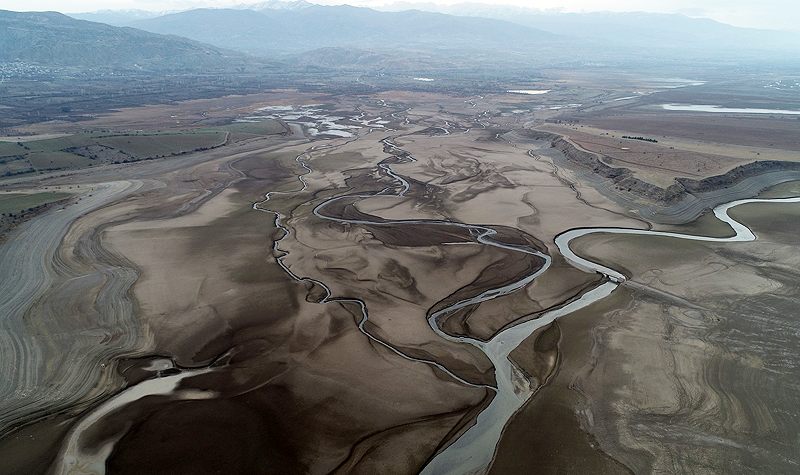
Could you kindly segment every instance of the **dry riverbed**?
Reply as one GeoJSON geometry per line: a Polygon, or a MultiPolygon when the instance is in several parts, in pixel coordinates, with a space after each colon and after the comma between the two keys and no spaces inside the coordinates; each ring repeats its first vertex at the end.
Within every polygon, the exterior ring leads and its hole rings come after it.
{"type": "MultiPolygon", "coordinates": [[[[198,154],[16,182],[8,188],[74,186],[80,191],[62,211],[51,209],[21,224],[0,247],[1,281],[16,297],[4,299],[2,372],[16,377],[2,382],[0,457],[14,473],[89,471],[115,473],[356,473],[437,471],[457,453],[469,454],[459,462],[496,473],[633,472],[707,469],[714,472],[767,469],[784,473],[798,461],[792,438],[798,426],[796,332],[797,205],[755,204],[733,208],[730,216],[752,227],[759,240],[747,243],[706,243],[651,236],[596,234],[574,240],[575,253],[621,272],[629,279],[607,296],[586,307],[581,299],[614,288],[606,277],[571,266],[561,255],[555,237],[569,229],[585,227],[651,228],[726,237],[731,230],[708,213],[689,224],[649,222],[578,168],[530,128],[556,112],[548,106],[559,94],[464,97],[385,92],[376,97],[342,98],[292,93],[233,99],[231,112],[214,100],[120,111],[105,118],[116,129],[142,124],[150,112],[166,125],[173,116],[197,118],[208,108],[216,120],[231,119],[252,128],[246,138],[198,154]],[[281,123],[287,133],[260,136],[255,132],[264,120],[281,123]],[[480,414],[503,415],[494,426],[480,414]]],[[[792,196],[797,186],[785,183],[764,196],[792,196]]]]}

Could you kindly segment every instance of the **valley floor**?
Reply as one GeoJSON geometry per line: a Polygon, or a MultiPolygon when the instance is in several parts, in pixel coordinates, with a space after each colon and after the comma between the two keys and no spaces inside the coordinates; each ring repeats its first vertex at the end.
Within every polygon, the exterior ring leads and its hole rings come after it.
{"type": "MultiPolygon", "coordinates": [[[[572,228],[607,227],[725,236],[732,230],[707,212],[713,205],[766,192],[765,197],[800,196],[792,170],[760,169],[676,199],[659,201],[646,185],[670,186],[675,173],[637,154],[631,173],[651,193],[638,193],[597,172],[598,163],[620,165],[603,152],[618,145],[601,132],[554,124],[555,108],[531,112],[530,101],[561,100],[507,95],[472,97],[384,93],[374,97],[318,96],[289,93],[237,99],[229,118],[237,127],[220,147],[160,159],[69,169],[0,183],[2,193],[54,192],[68,196],[11,228],[0,251],[0,458],[7,473],[411,473],[474,469],[499,473],[746,471],[790,472],[800,461],[797,451],[799,359],[791,336],[797,334],[797,204],[750,204],[731,209],[731,216],[753,229],[757,241],[714,244],[643,235],[592,234],[571,243],[576,254],[619,271],[626,277],[607,297],[589,298],[615,286],[615,279],[571,265],[558,248],[555,237],[572,228]]],[[[717,144],[700,151],[694,142],[675,153],[675,160],[693,161],[693,179],[704,180],[750,162],[741,155],[726,163],[708,157],[728,153],[717,144]]],[[[117,112],[102,119],[118,130],[139,126],[144,117],[170,117],[170,105],[117,112]]],[[[199,116],[204,107],[223,118],[224,109],[212,101],[187,104],[185,114],[199,116]]]]}

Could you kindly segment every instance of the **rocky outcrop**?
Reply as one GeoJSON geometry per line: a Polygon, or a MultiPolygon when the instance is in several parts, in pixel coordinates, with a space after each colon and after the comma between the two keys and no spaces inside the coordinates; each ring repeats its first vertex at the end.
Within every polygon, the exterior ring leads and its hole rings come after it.
{"type": "MultiPolygon", "coordinates": [[[[716,191],[736,185],[747,179],[772,172],[785,171],[800,172],[800,162],[779,161],[775,160],[763,161],[757,161],[736,167],[724,174],[697,180],[680,177],[675,178],[676,183],[665,188],[652,184],[634,176],[633,172],[627,168],[610,166],[602,160],[602,155],[581,149],[562,137],[557,137],[551,141],[552,146],[561,152],[569,162],[582,168],[591,170],[594,174],[612,181],[616,189],[664,205],[673,205],[685,199],[688,195],[712,193],[716,191]]],[[[552,134],[542,133],[544,137],[552,134]]]]}
{"type": "Polygon", "coordinates": [[[612,181],[616,189],[630,193],[651,200],[667,204],[678,202],[687,191],[680,182],[665,188],[649,183],[636,177],[630,169],[622,167],[613,167],[604,162],[600,155],[583,150],[561,137],[559,137],[552,141],[552,146],[557,149],[572,163],[584,168],[590,169],[594,174],[612,181]]]}
{"type": "Polygon", "coordinates": [[[757,161],[743,165],[737,167],[724,174],[710,177],[700,180],[695,180],[684,178],[675,179],[690,193],[704,193],[732,186],[748,178],[759,175],[777,171],[800,171],[800,162],[795,162],[771,160],[757,161]]]}
{"type": "Polygon", "coordinates": [[[780,161],[757,161],[739,166],[723,174],[698,180],[677,176],[672,185],[663,187],[650,183],[636,176],[632,169],[612,166],[603,155],[587,151],[572,143],[567,138],[550,132],[530,129],[517,129],[498,134],[504,139],[519,144],[530,144],[535,153],[549,157],[557,167],[568,169],[582,182],[594,188],[609,199],[652,223],[663,224],[682,224],[692,221],[715,206],[727,202],[756,196],[764,190],[784,182],[800,180],[800,162],[780,161]]]}

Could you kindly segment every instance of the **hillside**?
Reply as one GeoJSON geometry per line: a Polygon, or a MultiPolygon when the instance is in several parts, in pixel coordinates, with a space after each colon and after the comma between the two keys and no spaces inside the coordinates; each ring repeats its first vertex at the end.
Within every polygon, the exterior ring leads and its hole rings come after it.
{"type": "Polygon", "coordinates": [[[33,13],[22,13],[0,10],[0,62],[22,62],[48,66],[79,68],[98,68],[147,71],[182,71],[227,69],[245,60],[245,56],[187,39],[161,35],[130,28],[116,27],[104,24],[74,19],[62,14],[53,12],[33,13]]]}

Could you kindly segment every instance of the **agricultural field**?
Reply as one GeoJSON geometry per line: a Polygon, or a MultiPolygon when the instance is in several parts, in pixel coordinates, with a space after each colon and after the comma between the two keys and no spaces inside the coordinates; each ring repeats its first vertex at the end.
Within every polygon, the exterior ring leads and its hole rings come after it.
{"type": "Polygon", "coordinates": [[[132,133],[110,133],[87,132],[54,138],[24,142],[0,142],[0,176],[12,176],[47,171],[77,169],[112,163],[125,163],[179,155],[190,152],[204,150],[224,145],[228,139],[228,131],[221,129],[204,129],[198,130],[157,133],[136,132],[132,133]]]}
{"type": "Polygon", "coordinates": [[[230,142],[236,142],[256,138],[268,135],[275,135],[287,132],[287,128],[280,122],[276,120],[266,120],[257,122],[235,122],[222,128],[230,132],[230,142]]]}

